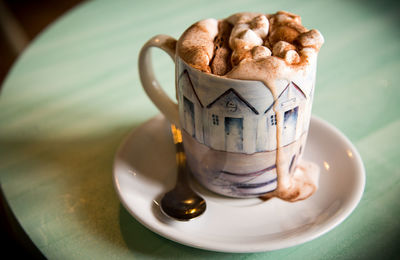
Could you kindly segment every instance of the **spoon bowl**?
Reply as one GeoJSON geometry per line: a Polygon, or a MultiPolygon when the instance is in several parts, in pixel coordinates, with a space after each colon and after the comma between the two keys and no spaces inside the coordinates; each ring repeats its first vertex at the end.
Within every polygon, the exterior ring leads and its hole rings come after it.
{"type": "Polygon", "coordinates": [[[192,190],[188,181],[188,176],[190,173],[186,163],[186,157],[184,153],[184,147],[183,147],[181,131],[174,126],[176,125],[171,125],[171,129],[176,147],[176,159],[178,168],[176,184],[174,188],[165,194],[161,200],[161,211],[166,215],[180,221],[187,221],[203,214],[206,209],[206,203],[204,199],[192,190]]]}
{"type": "Polygon", "coordinates": [[[206,209],[206,205],[205,200],[192,191],[181,186],[177,186],[172,190],[165,194],[161,201],[161,210],[167,215],[177,220],[183,221],[187,221],[191,219],[195,218],[203,214],[206,209]]]}

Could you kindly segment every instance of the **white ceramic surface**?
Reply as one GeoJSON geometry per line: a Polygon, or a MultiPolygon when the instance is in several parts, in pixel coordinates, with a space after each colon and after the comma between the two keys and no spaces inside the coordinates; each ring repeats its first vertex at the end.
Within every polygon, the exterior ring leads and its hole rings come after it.
{"type": "Polygon", "coordinates": [[[358,152],[349,140],[338,130],[323,120],[313,117],[311,121],[310,130],[304,158],[318,164],[321,169],[319,190],[307,200],[294,203],[286,202],[275,198],[265,202],[258,199],[238,199],[223,197],[206,190],[194,181],[190,184],[207,200],[207,209],[203,216],[188,222],[179,222],[170,219],[161,214],[158,203],[162,195],[174,186],[176,169],[175,162],[175,151],[168,123],[163,116],[157,116],[135,129],[122,144],[116,155],[114,165],[114,178],[116,190],[124,206],[138,221],[151,230],[174,241],[190,246],[214,251],[233,252],[252,252],[276,250],[300,244],[311,240],[327,232],[339,224],[351,214],[361,198],[365,183],[365,170],[358,152]]]}

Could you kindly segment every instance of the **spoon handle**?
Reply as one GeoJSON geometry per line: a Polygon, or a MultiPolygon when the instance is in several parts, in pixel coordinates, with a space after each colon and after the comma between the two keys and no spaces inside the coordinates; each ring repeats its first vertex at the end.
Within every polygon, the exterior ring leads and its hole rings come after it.
{"type": "Polygon", "coordinates": [[[181,130],[177,128],[173,123],[171,126],[171,130],[176,149],[176,160],[178,169],[177,174],[177,180],[176,182],[178,187],[188,187],[187,178],[188,171],[186,163],[186,156],[184,152],[184,148],[182,140],[182,135],[181,130]]]}

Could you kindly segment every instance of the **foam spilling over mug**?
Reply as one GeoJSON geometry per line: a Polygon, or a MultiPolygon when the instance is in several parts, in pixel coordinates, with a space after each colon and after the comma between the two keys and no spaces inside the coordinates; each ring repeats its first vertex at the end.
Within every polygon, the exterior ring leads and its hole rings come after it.
{"type": "Polygon", "coordinates": [[[315,164],[302,160],[310,120],[316,73],[317,55],[324,39],[318,30],[308,30],[302,26],[300,16],[281,11],[275,14],[239,13],[222,20],[208,19],[197,22],[187,29],[178,41],[166,35],[155,36],[145,44],[141,51],[139,59],[139,67],[142,84],[147,94],[169,121],[179,126],[183,133],[183,141],[189,165],[196,179],[210,190],[223,195],[240,198],[257,197],[265,199],[276,197],[289,201],[296,201],[308,198],[315,192],[318,186],[319,169],[315,164]],[[158,47],[166,51],[173,59],[176,65],[176,86],[177,104],[168,97],[154,77],[149,52],[150,47],[158,47]]]}

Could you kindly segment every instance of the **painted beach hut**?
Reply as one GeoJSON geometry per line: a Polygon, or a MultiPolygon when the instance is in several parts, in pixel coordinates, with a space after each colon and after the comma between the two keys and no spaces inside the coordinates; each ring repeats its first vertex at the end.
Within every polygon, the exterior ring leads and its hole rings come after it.
{"type": "Polygon", "coordinates": [[[271,151],[277,149],[276,138],[276,130],[281,131],[281,146],[287,145],[298,139],[308,128],[307,118],[311,112],[311,107],[307,101],[309,98],[305,91],[297,84],[293,82],[286,82],[275,101],[267,87],[260,82],[255,82],[257,88],[262,88],[266,94],[260,97],[259,91],[252,92],[250,88],[242,88],[239,81],[225,89],[222,89],[217,77],[209,82],[198,82],[196,78],[192,78],[188,71],[184,70],[180,75],[178,85],[181,91],[178,100],[182,104],[179,109],[183,129],[199,142],[213,149],[234,152],[251,154],[256,152],[271,151]],[[196,85],[202,84],[201,89],[196,85]],[[277,120],[278,115],[281,120],[277,120]]]}

